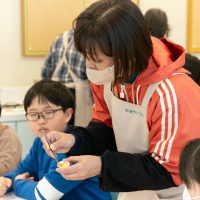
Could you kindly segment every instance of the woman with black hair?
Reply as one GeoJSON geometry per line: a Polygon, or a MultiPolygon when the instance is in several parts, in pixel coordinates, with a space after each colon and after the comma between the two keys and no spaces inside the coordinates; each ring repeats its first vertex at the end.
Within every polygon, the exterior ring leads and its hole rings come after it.
{"type": "MultiPolygon", "coordinates": [[[[113,191],[120,192],[119,200],[132,200],[180,199],[182,195],[182,188],[179,173],[179,155],[186,142],[199,136],[200,130],[200,88],[184,73],[188,73],[182,68],[185,58],[185,51],[182,47],[164,38],[161,40],[150,36],[145,19],[139,8],[131,0],[100,0],[91,5],[76,18],[74,25],[74,39],[77,50],[83,54],[86,60],[86,73],[91,83],[94,100],[92,120],[87,128],[79,128],[67,134],[56,132],[49,133],[49,138],[52,143],[52,148],[58,152],[67,152],[72,155],[82,155],[80,156],[71,156],[67,160],[73,163],[70,167],[56,170],[67,180],[81,180],[95,175],[99,176],[101,188],[106,191],[113,191]],[[74,141],[70,139],[73,134],[74,141]]],[[[51,155],[49,151],[45,146],[47,152],[51,155]]]]}

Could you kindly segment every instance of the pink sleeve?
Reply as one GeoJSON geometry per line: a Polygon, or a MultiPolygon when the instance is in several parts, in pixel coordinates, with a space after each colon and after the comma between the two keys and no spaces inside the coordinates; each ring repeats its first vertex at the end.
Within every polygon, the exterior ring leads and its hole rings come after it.
{"type": "Polygon", "coordinates": [[[21,159],[22,152],[21,145],[21,144],[14,130],[9,127],[7,127],[1,131],[0,136],[0,176],[11,171],[11,170],[15,169],[15,168],[21,159]]]}

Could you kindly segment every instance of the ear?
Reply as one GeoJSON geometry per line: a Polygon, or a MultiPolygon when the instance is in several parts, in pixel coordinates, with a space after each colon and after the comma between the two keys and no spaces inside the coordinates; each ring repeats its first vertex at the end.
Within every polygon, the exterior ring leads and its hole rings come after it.
{"type": "Polygon", "coordinates": [[[73,113],[73,109],[72,108],[68,108],[65,112],[65,120],[67,124],[69,122],[71,118],[73,113]]]}

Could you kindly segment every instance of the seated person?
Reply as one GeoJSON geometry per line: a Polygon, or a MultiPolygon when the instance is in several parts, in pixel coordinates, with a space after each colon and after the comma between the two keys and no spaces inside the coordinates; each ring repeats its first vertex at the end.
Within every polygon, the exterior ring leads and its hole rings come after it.
{"type": "Polygon", "coordinates": [[[186,54],[185,65],[183,67],[190,72],[191,72],[190,78],[191,77],[199,86],[200,84],[200,61],[197,57],[192,55],[188,53],[186,54]]]}
{"type": "Polygon", "coordinates": [[[191,141],[185,146],[180,157],[180,162],[179,166],[180,176],[186,186],[184,191],[183,194],[183,200],[188,200],[193,199],[200,200],[200,140],[199,138],[191,141]]]}
{"type": "Polygon", "coordinates": [[[60,174],[56,172],[57,164],[57,160],[60,161],[68,156],[65,154],[58,154],[53,158],[49,157],[44,150],[41,140],[45,133],[47,134],[51,131],[64,131],[73,113],[74,105],[74,101],[70,92],[65,85],[60,82],[49,80],[43,80],[34,84],[27,92],[24,99],[24,107],[29,124],[31,128],[37,137],[34,141],[33,145],[26,157],[20,163],[16,169],[0,177],[0,196],[3,196],[6,192],[12,188],[17,196],[27,199],[50,199],[57,200],[55,199],[80,200],[110,200],[111,198],[109,193],[103,192],[99,189],[97,176],[85,180],[77,181],[69,181],[64,179],[60,174]]]}
{"type": "MultiPolygon", "coordinates": [[[[9,172],[15,168],[16,168],[17,164],[20,162],[22,154],[22,149],[21,144],[15,132],[12,128],[8,126],[3,124],[0,121],[0,176],[4,175],[4,174],[9,172]]],[[[0,104],[0,106],[0,117],[1,115],[1,111],[2,109],[0,104]]],[[[1,184],[0,187],[1,189],[1,184]]]]}

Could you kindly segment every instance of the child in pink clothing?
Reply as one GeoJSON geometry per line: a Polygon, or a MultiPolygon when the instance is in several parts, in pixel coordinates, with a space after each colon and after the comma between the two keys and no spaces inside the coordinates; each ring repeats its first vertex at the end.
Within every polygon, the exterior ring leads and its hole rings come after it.
{"type": "MultiPolygon", "coordinates": [[[[15,168],[21,159],[22,151],[21,144],[14,130],[8,126],[3,124],[0,121],[0,176],[4,175],[4,174],[9,172],[15,168]]],[[[1,115],[1,104],[0,106],[0,117],[1,115]]]]}

